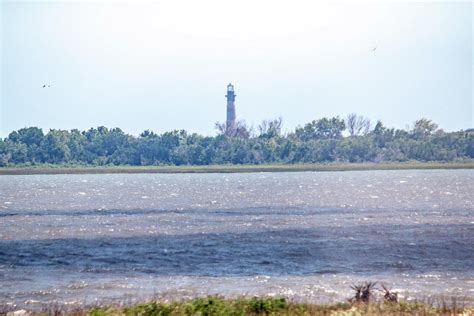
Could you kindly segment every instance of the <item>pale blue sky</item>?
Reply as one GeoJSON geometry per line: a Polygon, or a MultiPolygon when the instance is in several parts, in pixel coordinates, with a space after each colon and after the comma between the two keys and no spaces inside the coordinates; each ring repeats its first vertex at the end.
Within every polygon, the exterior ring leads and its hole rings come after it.
{"type": "Polygon", "coordinates": [[[208,135],[214,134],[214,122],[225,120],[225,90],[228,82],[235,83],[237,116],[254,125],[266,118],[283,117],[285,131],[293,130],[295,126],[325,116],[345,116],[351,112],[362,114],[373,120],[381,119],[389,127],[404,128],[420,117],[429,117],[449,131],[473,127],[473,99],[472,2],[347,2],[299,0],[283,1],[170,0],[121,2],[101,1],[1,1],[1,63],[0,136],[5,137],[13,130],[28,126],[67,129],[86,129],[97,126],[120,127],[125,131],[136,135],[145,129],[161,132],[174,129],[183,129],[208,135]],[[51,84],[50,88],[42,88],[42,84],[51,84]]]}

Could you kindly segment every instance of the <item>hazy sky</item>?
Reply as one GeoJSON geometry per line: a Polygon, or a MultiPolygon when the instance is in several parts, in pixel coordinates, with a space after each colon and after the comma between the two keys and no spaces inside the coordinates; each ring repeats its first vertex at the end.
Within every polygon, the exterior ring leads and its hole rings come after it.
{"type": "Polygon", "coordinates": [[[136,135],[145,129],[161,132],[174,129],[183,129],[208,135],[213,134],[215,121],[225,121],[225,89],[229,81],[235,84],[237,117],[257,125],[262,119],[282,116],[285,130],[324,116],[345,116],[351,112],[362,114],[373,120],[381,119],[387,126],[403,128],[421,116],[431,118],[448,131],[473,127],[473,99],[472,2],[365,2],[249,0],[184,0],[119,2],[103,1],[1,1],[1,61],[0,136],[6,137],[12,130],[27,126],[67,129],[86,129],[97,126],[120,127],[125,131],[136,135]]]}

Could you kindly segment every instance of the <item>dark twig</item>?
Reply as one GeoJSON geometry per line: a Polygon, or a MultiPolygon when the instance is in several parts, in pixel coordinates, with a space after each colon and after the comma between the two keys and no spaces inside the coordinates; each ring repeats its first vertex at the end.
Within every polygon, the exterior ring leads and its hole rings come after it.
{"type": "Polygon", "coordinates": [[[366,282],[365,284],[361,285],[354,285],[350,287],[355,291],[355,292],[354,296],[350,299],[349,298],[349,302],[354,303],[368,303],[371,299],[372,295],[372,291],[373,291],[376,284],[376,282],[366,282]]]}
{"type": "Polygon", "coordinates": [[[384,284],[381,284],[382,287],[384,292],[384,297],[385,301],[389,302],[398,303],[398,293],[396,292],[392,292],[391,289],[387,288],[384,284]]]}

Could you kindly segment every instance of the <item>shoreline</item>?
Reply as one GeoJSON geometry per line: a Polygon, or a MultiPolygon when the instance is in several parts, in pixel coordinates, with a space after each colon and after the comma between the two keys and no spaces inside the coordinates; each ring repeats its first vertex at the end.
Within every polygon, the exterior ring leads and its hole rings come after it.
{"type": "Polygon", "coordinates": [[[244,173],[267,172],[306,172],[311,171],[315,172],[336,171],[358,171],[381,170],[412,170],[455,169],[474,169],[474,160],[463,162],[417,162],[383,163],[349,163],[283,164],[255,165],[225,165],[183,166],[62,166],[46,165],[32,166],[10,167],[0,167],[0,175],[30,175],[53,174],[128,174],[151,173],[171,174],[194,173],[244,173]]]}

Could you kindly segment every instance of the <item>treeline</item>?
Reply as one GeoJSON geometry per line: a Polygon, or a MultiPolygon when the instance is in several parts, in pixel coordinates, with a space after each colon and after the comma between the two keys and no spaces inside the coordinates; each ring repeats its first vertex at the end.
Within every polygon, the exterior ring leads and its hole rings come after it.
{"type": "Polygon", "coordinates": [[[474,158],[474,130],[451,132],[445,132],[430,120],[424,118],[416,121],[409,130],[387,128],[379,120],[372,129],[369,119],[351,113],[345,120],[339,117],[318,119],[298,127],[292,132],[282,135],[282,119],[263,121],[256,129],[250,128],[242,121],[237,122],[231,129],[226,129],[225,125],[216,123],[217,136],[205,136],[180,130],[157,134],[147,129],[137,137],[125,133],[119,128],[97,127],[86,131],[72,130],[50,130],[45,134],[40,128],[34,127],[23,128],[12,132],[4,140],[0,139],[0,166],[48,164],[113,165],[194,165],[227,164],[300,163],[331,162],[370,162],[415,160],[424,161],[449,161],[474,158]]]}

